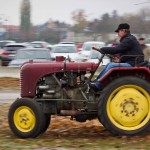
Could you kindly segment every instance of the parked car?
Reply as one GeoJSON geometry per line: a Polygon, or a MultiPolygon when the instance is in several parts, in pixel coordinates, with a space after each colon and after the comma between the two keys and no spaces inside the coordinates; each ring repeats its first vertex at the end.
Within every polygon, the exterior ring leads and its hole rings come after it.
{"type": "Polygon", "coordinates": [[[25,42],[26,43],[10,43],[8,44],[4,47],[3,48],[6,52],[7,50],[8,55],[13,59],[15,57],[16,51],[22,48],[27,48],[32,47],[29,43],[25,42]]]}
{"type": "Polygon", "coordinates": [[[2,48],[8,44],[9,43],[15,43],[17,41],[9,40],[3,40],[1,41],[0,42],[0,48],[2,48]]]}
{"type": "MultiPolygon", "coordinates": [[[[87,62],[91,62],[98,63],[99,62],[99,58],[100,59],[102,54],[100,52],[96,51],[92,50],[94,51],[91,51],[89,57],[86,61],[87,62]]],[[[111,61],[109,57],[108,56],[104,56],[103,60],[100,65],[100,66],[104,66],[111,61]]]]}
{"type": "Polygon", "coordinates": [[[59,42],[59,44],[75,44],[75,42],[73,42],[67,41],[69,42],[66,41],[64,42],[59,42]]]}
{"type": "Polygon", "coordinates": [[[118,43],[120,42],[115,41],[113,42],[112,42],[108,44],[107,43],[107,47],[115,47],[120,44],[118,43]]]}
{"type": "Polygon", "coordinates": [[[11,61],[8,66],[11,67],[20,67],[22,64],[31,60],[32,61],[39,61],[37,62],[41,61],[39,62],[47,61],[51,61],[51,59],[50,50],[45,48],[23,48],[25,49],[21,49],[17,50],[17,52],[14,60],[11,61]]]}
{"type": "Polygon", "coordinates": [[[67,58],[69,57],[71,60],[71,61],[75,61],[78,57],[79,55],[77,51],[76,45],[74,44],[57,44],[53,46],[51,52],[52,61],[53,60],[55,60],[57,56],[63,56],[67,58]]]}
{"type": "Polygon", "coordinates": [[[58,44],[75,44],[77,48],[78,53],[81,49],[83,45],[83,43],[79,43],[71,42],[67,41],[69,42],[65,41],[67,42],[61,42],[58,44]]]}
{"type": "Polygon", "coordinates": [[[34,41],[30,43],[32,44],[31,45],[35,48],[48,48],[49,47],[49,43],[48,43],[44,41],[34,41]]]}
{"type": "Polygon", "coordinates": [[[81,50],[80,52],[79,50],[80,57],[83,57],[84,59],[88,59],[92,48],[92,46],[100,47],[104,47],[105,46],[105,42],[93,41],[86,41],[88,42],[84,42],[82,47],[81,50]]]}
{"type": "Polygon", "coordinates": [[[51,50],[53,45],[49,44],[48,43],[47,47],[50,51],[51,50]]]}
{"type": "Polygon", "coordinates": [[[2,62],[2,66],[8,66],[9,62],[14,59],[16,52],[18,49],[31,47],[32,46],[27,43],[9,43],[7,44],[3,47],[4,48],[0,50],[0,57],[2,62]]]}
{"type": "Polygon", "coordinates": [[[148,44],[146,44],[146,46],[150,47],[150,43],[148,44]]]}
{"type": "Polygon", "coordinates": [[[3,66],[7,66],[8,64],[8,63],[13,59],[9,58],[7,51],[3,50],[5,49],[0,49],[0,65],[3,66]]]}
{"type": "Polygon", "coordinates": [[[78,43],[76,44],[78,52],[82,50],[83,43],[78,43]]]}

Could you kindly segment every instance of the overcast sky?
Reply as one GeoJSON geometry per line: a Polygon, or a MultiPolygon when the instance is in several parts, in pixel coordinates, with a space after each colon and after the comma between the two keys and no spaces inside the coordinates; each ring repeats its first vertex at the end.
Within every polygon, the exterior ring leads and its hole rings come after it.
{"type": "MultiPolygon", "coordinates": [[[[99,19],[102,14],[107,13],[111,14],[113,10],[117,10],[118,14],[122,15],[126,13],[135,13],[145,7],[149,7],[150,3],[135,5],[141,3],[145,2],[150,1],[150,0],[30,0],[31,6],[31,21],[34,25],[36,24],[40,24],[45,23],[48,19],[52,19],[54,21],[58,20],[61,21],[72,24],[70,23],[72,23],[71,15],[72,17],[72,12],[78,9],[83,9],[88,17],[87,20],[99,19]]],[[[7,23],[12,24],[19,25],[20,21],[20,8],[22,0],[0,0],[0,18],[6,18],[10,21],[6,21],[7,23]]]]}

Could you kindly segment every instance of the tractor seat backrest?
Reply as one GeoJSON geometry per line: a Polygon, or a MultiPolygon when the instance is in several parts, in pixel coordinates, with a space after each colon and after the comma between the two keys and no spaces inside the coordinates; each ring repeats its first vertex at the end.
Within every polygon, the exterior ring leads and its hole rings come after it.
{"type": "Polygon", "coordinates": [[[139,67],[141,66],[142,68],[142,66],[149,67],[150,65],[148,61],[149,60],[146,60],[136,65],[139,67]]]}
{"type": "Polygon", "coordinates": [[[148,61],[146,60],[136,65],[139,67],[146,66],[148,65],[148,61]]]}

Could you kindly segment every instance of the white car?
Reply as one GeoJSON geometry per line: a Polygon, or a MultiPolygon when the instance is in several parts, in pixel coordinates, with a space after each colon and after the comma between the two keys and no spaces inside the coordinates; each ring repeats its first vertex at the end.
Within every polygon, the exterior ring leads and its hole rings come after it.
{"type": "MultiPolygon", "coordinates": [[[[93,62],[97,64],[98,63],[100,58],[102,54],[100,52],[96,51],[92,50],[94,51],[91,51],[89,56],[87,60],[85,61],[88,62],[93,62]]],[[[101,64],[100,65],[100,66],[104,66],[108,63],[111,62],[110,58],[108,56],[104,56],[104,57],[101,64]]]]}
{"type": "Polygon", "coordinates": [[[48,43],[44,41],[35,41],[31,42],[31,45],[35,48],[48,48],[49,43],[48,43]]]}
{"type": "Polygon", "coordinates": [[[75,42],[61,42],[58,44],[75,44],[75,42]]]}
{"type": "Polygon", "coordinates": [[[91,51],[92,50],[92,46],[95,46],[100,48],[105,46],[106,45],[105,42],[95,41],[87,41],[89,42],[84,42],[82,48],[80,52],[79,50],[79,52],[81,59],[88,59],[91,51]]]}
{"type": "Polygon", "coordinates": [[[72,62],[73,61],[77,61],[76,60],[79,56],[78,52],[77,51],[76,45],[74,44],[55,44],[57,45],[53,45],[51,52],[51,57],[53,61],[56,60],[57,55],[58,56],[64,56],[66,58],[70,58],[72,62]]]}
{"type": "Polygon", "coordinates": [[[150,47],[150,43],[149,43],[145,45],[148,45],[146,46],[150,47]]]}

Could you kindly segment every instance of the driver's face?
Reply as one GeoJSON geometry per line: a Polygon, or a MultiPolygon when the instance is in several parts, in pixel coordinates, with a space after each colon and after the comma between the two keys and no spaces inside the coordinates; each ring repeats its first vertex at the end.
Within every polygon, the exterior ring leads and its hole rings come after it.
{"type": "Polygon", "coordinates": [[[122,29],[118,31],[118,35],[120,38],[124,37],[127,33],[124,29],[122,29]]]}

